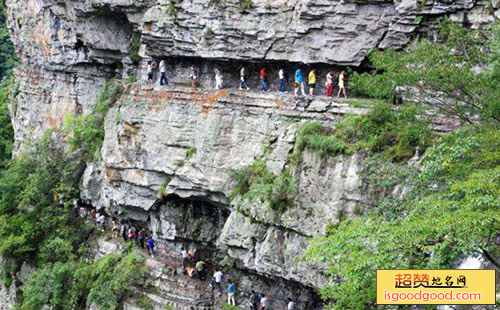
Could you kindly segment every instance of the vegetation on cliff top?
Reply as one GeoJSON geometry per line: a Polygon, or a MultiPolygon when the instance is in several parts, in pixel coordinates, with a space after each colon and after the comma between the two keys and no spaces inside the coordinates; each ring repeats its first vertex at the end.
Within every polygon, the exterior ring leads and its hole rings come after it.
{"type": "Polygon", "coordinates": [[[429,122],[419,119],[419,110],[411,106],[407,106],[397,109],[385,103],[377,103],[370,112],[364,115],[350,115],[337,123],[334,128],[325,127],[320,122],[311,122],[301,128],[298,133],[292,157],[295,160],[299,160],[303,151],[307,148],[322,157],[327,155],[332,156],[339,154],[351,154],[355,152],[368,153],[381,153],[384,159],[399,161],[411,158],[417,149],[424,151],[432,141],[432,132],[429,128],[429,122]]]}
{"type": "Polygon", "coordinates": [[[447,20],[442,25],[439,37],[440,43],[423,40],[408,47],[404,52],[397,52],[393,50],[381,51],[374,51],[369,57],[374,66],[372,73],[353,74],[350,84],[352,91],[361,96],[389,99],[396,95],[401,95],[410,98],[419,104],[434,108],[441,112],[457,117],[468,123],[477,123],[477,117],[488,122],[500,122],[500,54],[500,23],[495,24],[491,29],[488,37],[482,30],[472,30],[461,27],[447,20]]]}

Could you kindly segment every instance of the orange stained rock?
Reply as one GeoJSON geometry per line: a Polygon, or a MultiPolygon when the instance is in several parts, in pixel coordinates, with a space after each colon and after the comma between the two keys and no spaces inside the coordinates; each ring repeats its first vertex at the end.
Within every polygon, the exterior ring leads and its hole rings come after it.
{"type": "Polygon", "coordinates": [[[282,101],[280,97],[277,97],[276,100],[276,104],[278,108],[281,108],[282,104],[282,101]]]}
{"type": "Polygon", "coordinates": [[[40,24],[35,27],[35,28],[33,32],[33,36],[35,41],[37,42],[41,49],[43,54],[46,59],[50,57],[52,53],[51,51],[50,42],[51,42],[50,37],[48,34],[44,33],[44,29],[41,24],[40,24]]]}

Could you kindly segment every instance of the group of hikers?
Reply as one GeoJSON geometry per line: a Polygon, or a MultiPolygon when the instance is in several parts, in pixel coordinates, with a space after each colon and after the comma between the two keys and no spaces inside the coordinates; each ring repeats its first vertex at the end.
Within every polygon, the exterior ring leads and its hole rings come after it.
{"type": "MultiPolygon", "coordinates": [[[[208,267],[206,262],[202,260],[196,260],[192,251],[189,251],[182,247],[180,253],[180,257],[184,271],[183,273],[193,278],[196,277],[201,281],[205,281],[207,277],[208,267]]],[[[270,294],[257,294],[253,289],[248,298],[247,303],[252,310],[264,310],[268,309],[271,299],[270,294]]],[[[221,267],[216,267],[211,280],[211,284],[210,284],[213,293],[217,289],[220,297],[223,294],[224,274],[221,267]]],[[[231,279],[227,279],[227,304],[235,306],[237,305],[236,298],[236,283],[231,279]]],[[[296,303],[289,297],[287,306],[287,310],[296,310],[296,303]]]]}
{"type": "MultiPolygon", "coordinates": [[[[122,222],[120,225],[117,220],[113,218],[111,221],[111,231],[114,238],[118,238],[120,234],[125,242],[130,241],[142,249],[147,249],[150,256],[154,258],[155,252],[155,241],[151,233],[149,233],[143,228],[122,222]]],[[[91,221],[96,226],[100,228],[103,233],[106,232],[109,224],[107,215],[105,213],[94,208],[88,208],[84,205],[78,206],[78,203],[75,199],[74,204],[79,216],[86,220],[91,221]]]]}
{"type": "MultiPolygon", "coordinates": [[[[74,215],[82,218],[87,221],[91,222],[105,234],[108,229],[110,219],[111,221],[111,231],[113,238],[118,238],[121,236],[125,242],[131,242],[142,249],[147,249],[150,256],[154,258],[155,252],[155,241],[151,233],[148,233],[144,228],[124,222],[118,223],[117,219],[108,216],[105,212],[89,206],[80,203],[74,199],[73,206],[74,215]]],[[[196,278],[201,281],[206,281],[209,270],[214,270],[211,280],[212,293],[217,290],[222,297],[224,282],[226,282],[227,296],[227,304],[237,306],[236,297],[237,289],[236,282],[231,279],[224,281],[224,274],[220,266],[215,267],[215,269],[210,268],[206,262],[201,259],[196,259],[193,251],[189,251],[182,246],[180,253],[180,258],[183,269],[183,274],[187,275],[192,278],[196,278]]],[[[271,294],[259,294],[252,290],[247,300],[240,302],[240,305],[247,304],[253,310],[267,310],[271,301],[271,294]]],[[[296,304],[290,297],[287,301],[287,310],[296,310],[296,304]]],[[[59,203],[63,204],[61,198],[59,203]]]]}
{"type": "MultiPolygon", "coordinates": [[[[318,80],[315,69],[311,69],[306,79],[303,75],[302,71],[299,67],[295,72],[292,86],[296,96],[300,94],[306,96],[305,88],[307,84],[310,96],[314,96],[318,87],[318,80]]],[[[333,71],[328,72],[325,79],[326,96],[330,97],[334,96],[335,84],[336,79],[338,88],[337,97],[342,97],[347,98],[347,94],[345,85],[346,73],[343,69],[337,77],[333,71]]],[[[160,78],[160,85],[168,85],[167,72],[167,64],[165,60],[161,60],[157,68],[155,61],[149,60],[147,67],[147,78],[149,83],[155,83],[156,79],[156,72],[159,66],[160,78]]],[[[268,91],[269,76],[264,66],[259,71],[259,82],[258,91],[268,91]]],[[[223,72],[221,66],[217,65],[214,69],[214,89],[223,89],[223,72]]],[[[250,90],[248,83],[248,77],[246,68],[242,66],[239,73],[240,79],[239,90],[250,90]]],[[[189,71],[189,76],[193,89],[197,89],[199,78],[198,70],[194,64],[191,64],[189,71]]],[[[278,72],[279,91],[283,93],[287,92],[286,73],[282,67],[278,72]]]]}

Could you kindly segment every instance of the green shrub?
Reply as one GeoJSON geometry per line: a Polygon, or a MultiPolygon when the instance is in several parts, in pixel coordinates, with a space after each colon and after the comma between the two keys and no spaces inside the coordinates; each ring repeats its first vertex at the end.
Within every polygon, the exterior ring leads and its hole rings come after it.
{"type": "Polygon", "coordinates": [[[144,296],[143,296],[137,300],[135,304],[143,310],[153,310],[153,306],[151,300],[144,296]]]}
{"type": "Polygon", "coordinates": [[[65,117],[64,122],[63,130],[70,134],[69,144],[72,151],[78,150],[82,150],[87,161],[93,160],[102,146],[104,138],[104,122],[106,114],[111,106],[117,101],[122,90],[121,86],[117,84],[112,80],[105,83],[98,98],[93,110],[91,114],[77,116],[73,116],[69,114],[65,117]]]}
{"type": "Polygon", "coordinates": [[[8,288],[12,285],[13,281],[12,276],[10,274],[6,273],[5,273],[3,277],[3,283],[6,288],[8,288]]]}
{"type": "Polygon", "coordinates": [[[137,82],[137,78],[135,73],[132,74],[125,79],[125,83],[128,84],[132,84],[136,82],[137,82]]]}
{"type": "Polygon", "coordinates": [[[336,124],[334,128],[327,127],[318,122],[307,123],[298,132],[292,157],[295,161],[299,160],[303,151],[307,148],[322,157],[327,156],[334,156],[338,154],[351,154],[355,152],[368,153],[381,153],[384,159],[399,161],[410,158],[414,155],[417,149],[424,151],[430,144],[434,137],[427,121],[419,119],[419,110],[411,106],[395,109],[391,105],[384,103],[376,103],[366,115],[347,116],[336,124]]]}
{"type": "Polygon", "coordinates": [[[174,1],[170,1],[167,6],[167,10],[169,14],[175,17],[177,13],[177,9],[174,1]]]}
{"type": "Polygon", "coordinates": [[[190,147],[186,150],[186,151],[185,155],[187,159],[191,158],[197,151],[196,147],[192,147],[194,146],[190,147]]]}
{"type": "Polygon", "coordinates": [[[161,198],[163,197],[169,184],[171,180],[169,179],[167,179],[160,187],[158,190],[158,197],[161,198]]]}
{"type": "Polygon", "coordinates": [[[137,33],[134,33],[132,38],[132,42],[130,46],[129,56],[134,64],[137,65],[141,60],[139,53],[141,42],[141,33],[139,32],[135,32],[137,33]]]}
{"type": "Polygon", "coordinates": [[[131,295],[134,287],[143,285],[146,268],[143,263],[144,259],[133,253],[127,255],[119,254],[110,254],[87,264],[83,260],[53,263],[37,270],[31,275],[23,290],[23,298],[19,310],[26,310],[41,309],[46,305],[54,309],[76,309],[83,304],[94,303],[102,310],[117,310],[121,308],[123,300],[131,295]]]}
{"type": "MultiPolygon", "coordinates": [[[[79,163],[66,157],[62,149],[56,147],[50,140],[51,132],[49,132],[29,151],[18,155],[9,163],[8,168],[0,173],[0,256],[21,260],[31,261],[37,256],[41,246],[49,247],[49,240],[59,237],[72,243],[81,240],[83,231],[70,215],[69,205],[62,208],[58,207],[57,195],[62,195],[69,201],[78,195],[78,187],[79,175],[84,171],[79,163]]],[[[51,247],[56,244],[52,243],[51,247]]]]}
{"type": "Polygon", "coordinates": [[[240,0],[240,9],[243,10],[248,10],[254,8],[255,5],[254,4],[252,0],[240,0]]]}
{"type": "Polygon", "coordinates": [[[39,256],[41,263],[45,263],[64,262],[74,259],[76,257],[73,253],[73,246],[70,241],[64,239],[57,237],[53,239],[44,240],[46,241],[41,245],[39,256]]]}
{"type": "Polygon", "coordinates": [[[222,262],[223,267],[222,272],[225,274],[229,273],[231,271],[236,267],[237,259],[233,257],[227,256],[226,256],[222,262]]]}
{"type": "Polygon", "coordinates": [[[242,310],[243,308],[239,306],[235,306],[228,304],[224,302],[223,301],[220,305],[220,309],[223,310],[242,310]]]}
{"type": "Polygon", "coordinates": [[[9,32],[6,26],[6,18],[4,10],[0,8],[0,82],[5,77],[10,75],[12,72],[12,68],[18,65],[17,55],[16,55],[14,46],[10,38],[9,32]]]}
{"type": "Polygon", "coordinates": [[[242,170],[230,170],[230,176],[236,183],[235,187],[231,196],[233,198],[239,195],[245,200],[267,202],[271,208],[276,211],[283,212],[289,207],[293,205],[295,193],[295,182],[288,168],[285,168],[279,176],[275,175],[268,170],[265,162],[261,159],[256,159],[250,166],[242,170]]]}
{"type": "Polygon", "coordinates": [[[327,156],[334,156],[345,151],[346,150],[346,146],[344,142],[333,135],[332,129],[323,125],[319,122],[312,122],[303,126],[298,132],[294,149],[293,157],[297,159],[307,147],[322,157],[327,156]]]}
{"type": "Polygon", "coordinates": [[[206,37],[210,37],[214,35],[214,31],[208,26],[206,26],[203,31],[203,35],[206,37]]]}

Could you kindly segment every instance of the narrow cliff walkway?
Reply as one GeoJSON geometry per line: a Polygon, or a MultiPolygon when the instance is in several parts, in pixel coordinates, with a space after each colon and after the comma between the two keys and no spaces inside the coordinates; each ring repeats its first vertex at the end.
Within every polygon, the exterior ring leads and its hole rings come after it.
{"type": "MultiPolygon", "coordinates": [[[[172,306],[172,309],[185,310],[211,310],[220,309],[220,304],[226,301],[227,295],[224,285],[222,294],[218,293],[218,289],[212,290],[210,282],[212,272],[209,270],[205,281],[198,280],[187,275],[183,274],[183,269],[179,254],[165,251],[157,252],[154,258],[149,256],[147,251],[134,246],[134,251],[136,251],[146,258],[145,263],[149,268],[148,279],[151,283],[151,288],[143,291],[139,291],[137,295],[141,298],[147,298],[153,306],[153,309],[165,309],[166,305],[172,306]]],[[[98,256],[125,251],[125,246],[121,238],[112,238],[108,240],[101,237],[98,241],[98,256]]],[[[142,308],[136,306],[137,298],[125,302],[125,310],[138,310],[142,308]]]]}
{"type": "MultiPolygon", "coordinates": [[[[319,95],[294,96],[293,92],[283,93],[275,91],[240,90],[236,88],[215,89],[201,88],[194,89],[190,86],[183,84],[166,85],[150,84],[141,81],[130,85],[127,92],[121,97],[124,103],[136,102],[147,106],[152,109],[157,105],[170,104],[197,104],[202,112],[207,114],[216,109],[244,109],[265,114],[274,113],[285,117],[325,121],[334,121],[348,114],[356,115],[365,114],[370,110],[372,106],[383,101],[373,99],[361,98],[346,98],[328,97],[318,92],[319,95]]],[[[447,132],[458,128],[461,124],[459,120],[440,115],[435,111],[427,110],[423,116],[432,119],[433,129],[439,132],[447,132]]]]}

